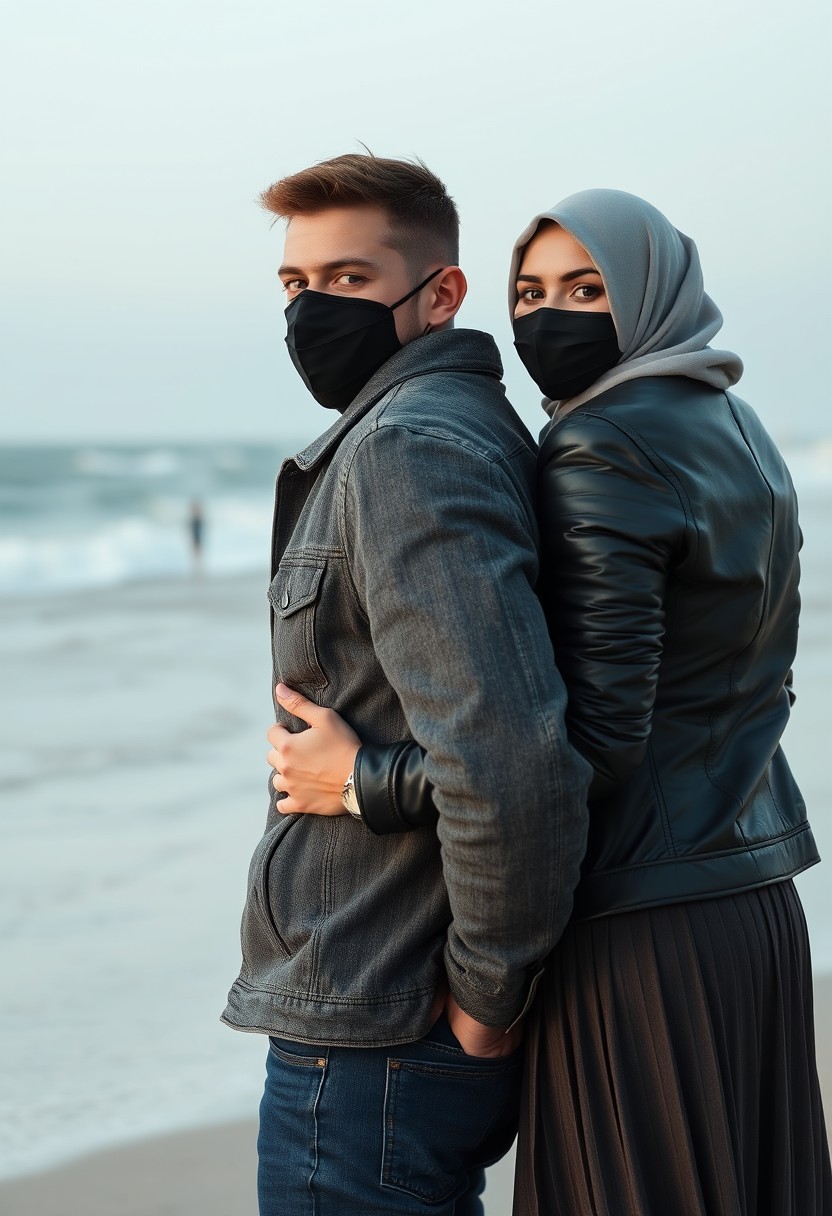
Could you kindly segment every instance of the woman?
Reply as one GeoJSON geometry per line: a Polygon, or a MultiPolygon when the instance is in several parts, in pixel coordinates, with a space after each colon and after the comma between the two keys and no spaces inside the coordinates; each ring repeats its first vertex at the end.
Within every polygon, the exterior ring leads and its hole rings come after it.
{"type": "MultiPolygon", "coordinates": [[[[649,204],[623,192],[592,189],[534,218],[516,245],[509,289],[516,345],[552,416],[540,450],[541,587],[557,659],[569,692],[570,737],[593,766],[588,844],[571,922],[549,962],[527,1033],[527,1082],[518,1153],[515,1215],[807,1216],[832,1211],[832,1180],[814,1056],[809,946],[793,876],[818,860],[804,806],[778,742],[788,719],[797,631],[799,531],[794,490],[781,456],[749,407],[726,391],[742,374],[738,357],[709,347],[722,316],[704,292],[696,247],[649,204]]],[[[353,777],[363,817],[373,830],[402,830],[435,820],[427,762],[414,744],[360,749],[353,777]]],[[[290,794],[289,808],[327,811],[359,744],[344,723],[327,740],[329,771],[290,782],[280,775],[297,757],[291,735],[272,734],[275,783],[290,794]]]]}

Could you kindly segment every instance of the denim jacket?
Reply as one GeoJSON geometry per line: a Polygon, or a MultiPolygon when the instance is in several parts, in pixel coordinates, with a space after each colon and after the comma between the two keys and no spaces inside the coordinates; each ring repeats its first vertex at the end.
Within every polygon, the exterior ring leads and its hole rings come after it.
{"type": "MultiPolygon", "coordinates": [[[[272,560],[273,675],[318,703],[338,710],[367,742],[386,743],[409,737],[424,745],[439,816],[438,828],[379,837],[350,816],[280,815],[273,792],[263,836],[252,858],[242,929],[243,964],[222,1018],[231,1026],[313,1043],[375,1046],[413,1040],[428,1031],[444,978],[463,1009],[486,1025],[507,1026],[527,1007],[540,967],[568,920],[586,838],[589,768],[566,740],[566,699],[535,588],[538,572],[537,528],[533,508],[536,447],[503,393],[499,355],[491,338],[477,331],[449,330],[418,338],[388,360],[334,425],[306,450],[283,464],[278,478],[272,560]]],[[[302,725],[276,705],[277,720],[298,730],[302,725]]]]}

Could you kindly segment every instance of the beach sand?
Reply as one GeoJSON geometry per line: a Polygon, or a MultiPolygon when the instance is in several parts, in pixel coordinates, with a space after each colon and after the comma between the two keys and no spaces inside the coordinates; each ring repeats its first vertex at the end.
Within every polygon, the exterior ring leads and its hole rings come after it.
{"type": "MultiPolygon", "coordinates": [[[[0,1185],[0,1211],[3,1216],[256,1216],[256,1125],[253,1121],[205,1128],[161,1137],[90,1155],[69,1165],[28,1178],[22,1178],[0,1185]]],[[[828,1114],[832,1109],[832,976],[821,976],[815,980],[816,1025],[818,1029],[818,1062],[828,1114]]],[[[509,1216],[511,1209],[513,1154],[490,1171],[485,1203],[487,1216],[509,1216]]]]}
{"type": "MultiPolygon", "coordinates": [[[[21,1179],[0,1186],[0,1212],[5,1216],[257,1216],[256,1185],[256,1123],[243,1122],[146,1140],[126,1147],[94,1154],[72,1164],[29,1179],[21,1179]]],[[[513,1154],[489,1172],[487,1216],[508,1216],[511,1206],[513,1154]]]]}

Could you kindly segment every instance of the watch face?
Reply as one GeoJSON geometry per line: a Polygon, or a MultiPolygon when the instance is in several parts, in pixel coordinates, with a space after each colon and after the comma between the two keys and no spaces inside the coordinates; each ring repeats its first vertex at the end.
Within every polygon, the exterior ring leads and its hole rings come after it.
{"type": "Polygon", "coordinates": [[[361,810],[354,787],[351,782],[344,790],[343,799],[344,804],[348,812],[354,817],[361,819],[361,810]]]}
{"type": "Polygon", "coordinates": [[[344,785],[342,792],[342,801],[347,811],[354,817],[361,819],[361,811],[353,781],[353,773],[350,773],[344,785]]]}

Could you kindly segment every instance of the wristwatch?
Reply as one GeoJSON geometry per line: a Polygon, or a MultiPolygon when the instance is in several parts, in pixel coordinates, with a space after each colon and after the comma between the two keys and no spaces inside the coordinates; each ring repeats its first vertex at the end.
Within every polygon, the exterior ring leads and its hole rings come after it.
{"type": "Polygon", "coordinates": [[[355,818],[360,820],[362,817],[361,811],[354,785],[354,770],[349,773],[342,790],[342,800],[345,807],[349,814],[355,818]]]}

